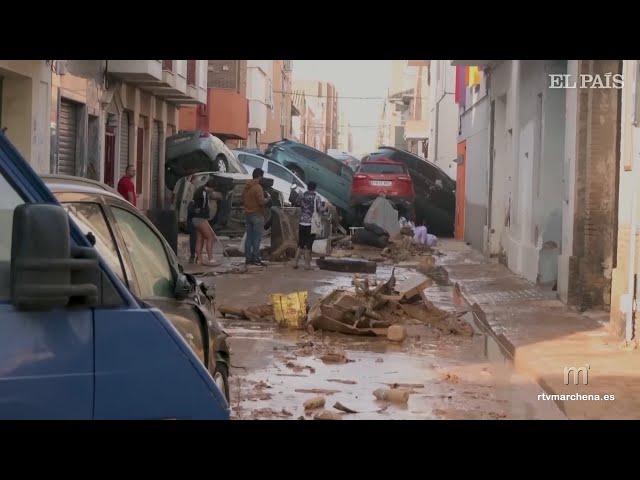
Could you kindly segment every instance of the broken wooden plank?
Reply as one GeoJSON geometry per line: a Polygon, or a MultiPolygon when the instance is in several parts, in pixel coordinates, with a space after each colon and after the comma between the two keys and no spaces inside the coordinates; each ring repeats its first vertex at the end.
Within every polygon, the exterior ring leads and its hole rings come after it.
{"type": "Polygon", "coordinates": [[[346,413],[358,413],[358,412],[345,406],[339,402],[336,402],[332,407],[336,409],[342,411],[346,413]]]}
{"type": "Polygon", "coordinates": [[[416,286],[406,291],[402,295],[402,302],[407,303],[412,303],[418,300],[423,298],[422,296],[422,292],[433,284],[432,280],[428,279],[416,286]]]}
{"type": "Polygon", "coordinates": [[[341,392],[338,390],[322,389],[316,388],[312,388],[314,389],[295,389],[294,391],[297,393],[309,393],[321,395],[330,395],[341,392]]]}

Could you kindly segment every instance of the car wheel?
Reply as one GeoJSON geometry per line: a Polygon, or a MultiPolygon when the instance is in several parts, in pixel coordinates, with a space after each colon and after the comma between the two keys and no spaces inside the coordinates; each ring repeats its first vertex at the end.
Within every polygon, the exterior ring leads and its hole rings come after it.
{"type": "Polygon", "coordinates": [[[216,157],[216,171],[221,172],[227,172],[228,170],[228,165],[227,160],[224,155],[221,154],[216,157]]]}
{"type": "Polygon", "coordinates": [[[214,381],[218,387],[224,395],[228,403],[230,403],[229,389],[228,376],[228,367],[226,363],[222,362],[216,362],[214,371],[212,375],[214,381]]]}

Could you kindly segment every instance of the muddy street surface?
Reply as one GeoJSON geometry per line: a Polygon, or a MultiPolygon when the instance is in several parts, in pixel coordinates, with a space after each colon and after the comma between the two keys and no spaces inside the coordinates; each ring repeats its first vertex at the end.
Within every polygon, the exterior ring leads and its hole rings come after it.
{"type": "MultiPolygon", "coordinates": [[[[444,334],[423,324],[406,325],[407,338],[398,344],[383,337],[362,337],[319,331],[293,330],[279,327],[273,322],[218,318],[230,335],[229,343],[232,351],[230,386],[232,419],[313,419],[317,417],[332,419],[496,419],[565,418],[552,402],[538,401],[537,396],[543,390],[528,378],[516,373],[493,340],[477,330],[473,336],[444,334]],[[377,399],[373,391],[390,388],[408,392],[408,402],[397,402],[377,399]],[[316,403],[316,408],[305,409],[305,402],[316,403]]],[[[308,291],[310,305],[337,288],[352,288],[353,274],[317,270],[295,270],[286,263],[274,263],[265,268],[253,267],[245,272],[240,258],[225,258],[215,272],[200,276],[206,283],[215,284],[218,304],[246,307],[266,304],[273,293],[308,291]]],[[[430,301],[443,310],[459,313],[469,309],[467,304],[456,294],[452,286],[435,283],[425,291],[430,301]]],[[[396,268],[397,289],[401,291],[414,287],[426,279],[411,262],[401,262],[396,268]]],[[[384,281],[390,277],[393,266],[379,264],[375,277],[384,281]]]]}

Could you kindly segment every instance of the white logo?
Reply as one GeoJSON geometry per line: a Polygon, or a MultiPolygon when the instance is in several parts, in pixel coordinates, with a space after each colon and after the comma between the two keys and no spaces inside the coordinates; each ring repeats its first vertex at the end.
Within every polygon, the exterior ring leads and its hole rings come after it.
{"type": "Polygon", "coordinates": [[[609,88],[622,89],[624,86],[624,78],[622,74],[617,74],[607,73],[602,75],[598,74],[593,75],[589,74],[582,74],[576,77],[570,74],[549,74],[550,83],[548,88],[561,89],[592,88],[611,89],[609,88]]]}

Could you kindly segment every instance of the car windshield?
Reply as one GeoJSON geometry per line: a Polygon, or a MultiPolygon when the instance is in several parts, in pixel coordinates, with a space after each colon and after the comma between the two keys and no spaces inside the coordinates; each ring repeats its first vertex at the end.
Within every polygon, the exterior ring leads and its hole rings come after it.
{"type": "Polygon", "coordinates": [[[403,165],[384,163],[372,163],[362,163],[360,167],[360,172],[363,173],[390,174],[404,174],[406,171],[403,165]]]}

